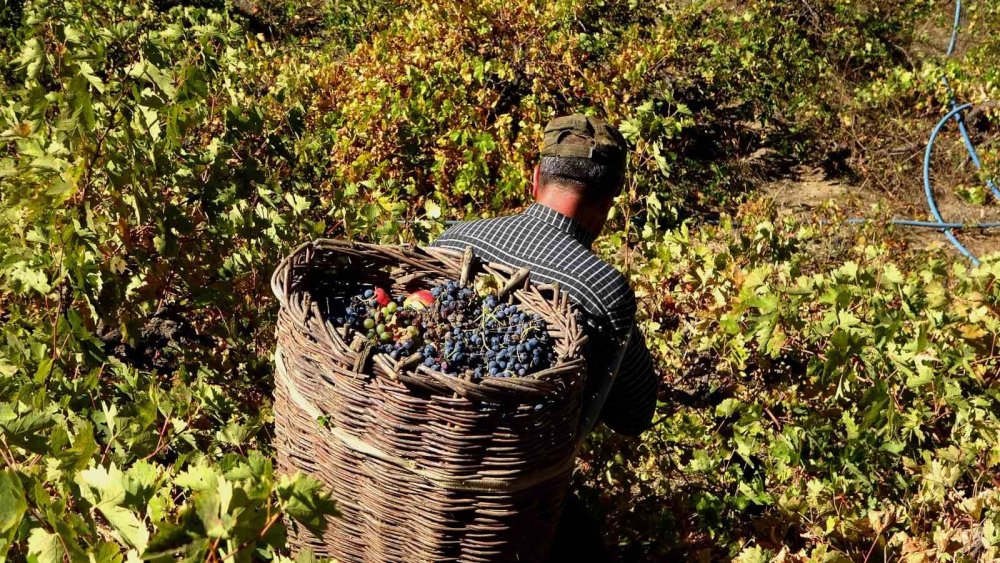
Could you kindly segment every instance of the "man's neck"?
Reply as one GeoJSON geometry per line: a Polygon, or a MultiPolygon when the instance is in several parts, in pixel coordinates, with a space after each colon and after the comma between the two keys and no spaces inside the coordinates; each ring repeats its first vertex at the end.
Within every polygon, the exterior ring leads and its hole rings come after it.
{"type": "Polygon", "coordinates": [[[577,194],[550,187],[537,196],[536,203],[546,206],[580,223],[585,229],[596,237],[603,228],[606,217],[597,217],[592,205],[586,205],[577,194]]]}

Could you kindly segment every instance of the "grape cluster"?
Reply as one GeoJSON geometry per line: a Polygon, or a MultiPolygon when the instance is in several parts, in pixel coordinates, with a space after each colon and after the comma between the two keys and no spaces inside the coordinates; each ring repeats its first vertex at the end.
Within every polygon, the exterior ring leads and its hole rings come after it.
{"type": "Polygon", "coordinates": [[[499,302],[494,296],[488,296],[483,300],[482,307],[483,314],[482,329],[483,345],[485,349],[483,356],[486,372],[492,376],[516,375],[523,376],[530,372],[548,367],[556,361],[550,336],[540,315],[523,312],[516,305],[499,302]]]}
{"type": "Polygon", "coordinates": [[[352,297],[343,311],[343,315],[336,318],[335,322],[339,325],[346,325],[363,334],[370,340],[377,343],[376,349],[380,352],[388,354],[394,361],[415,353],[419,329],[411,324],[410,315],[406,315],[402,307],[403,297],[399,296],[392,297],[387,295],[388,301],[384,305],[378,302],[375,290],[370,288],[352,297]]]}
{"type": "Polygon", "coordinates": [[[526,313],[516,305],[502,302],[494,295],[479,296],[472,288],[450,281],[429,290],[433,300],[428,306],[404,307],[404,297],[392,297],[376,289],[367,289],[352,298],[336,322],[347,325],[378,343],[377,350],[396,360],[418,353],[423,366],[446,373],[471,379],[489,377],[522,377],[554,365],[557,359],[552,340],[540,315],[526,313]]]}

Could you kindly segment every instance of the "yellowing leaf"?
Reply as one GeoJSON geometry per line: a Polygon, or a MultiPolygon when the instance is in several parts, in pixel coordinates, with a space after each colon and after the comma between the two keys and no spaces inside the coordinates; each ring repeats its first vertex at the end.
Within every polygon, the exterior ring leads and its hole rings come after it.
{"type": "Polygon", "coordinates": [[[898,285],[903,283],[905,279],[896,265],[892,263],[887,263],[883,269],[882,281],[885,283],[894,284],[898,285]]]}
{"type": "Polygon", "coordinates": [[[960,331],[963,338],[967,340],[977,340],[987,335],[987,333],[980,325],[966,324],[960,325],[960,331]]]}
{"type": "Polygon", "coordinates": [[[429,199],[425,201],[425,209],[427,217],[433,219],[437,219],[441,217],[442,212],[440,207],[437,203],[429,199]]]}
{"type": "Polygon", "coordinates": [[[29,563],[62,563],[66,554],[65,550],[60,539],[57,535],[50,533],[41,527],[32,528],[28,541],[28,554],[27,559],[29,563]]]}

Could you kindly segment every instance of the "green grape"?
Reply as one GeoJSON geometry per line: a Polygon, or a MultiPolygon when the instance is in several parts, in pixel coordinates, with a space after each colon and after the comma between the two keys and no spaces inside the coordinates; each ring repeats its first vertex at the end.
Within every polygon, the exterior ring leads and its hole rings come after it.
{"type": "Polygon", "coordinates": [[[363,322],[363,324],[364,328],[368,329],[372,329],[374,328],[376,324],[374,320],[370,318],[366,318],[363,322]]]}

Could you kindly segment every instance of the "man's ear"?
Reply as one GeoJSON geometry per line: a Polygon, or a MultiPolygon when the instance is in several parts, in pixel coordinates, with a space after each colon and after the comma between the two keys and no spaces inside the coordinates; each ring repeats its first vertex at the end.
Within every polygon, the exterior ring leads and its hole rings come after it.
{"type": "Polygon", "coordinates": [[[540,187],[540,165],[535,165],[533,172],[531,194],[533,198],[537,200],[539,195],[540,187]]]}

